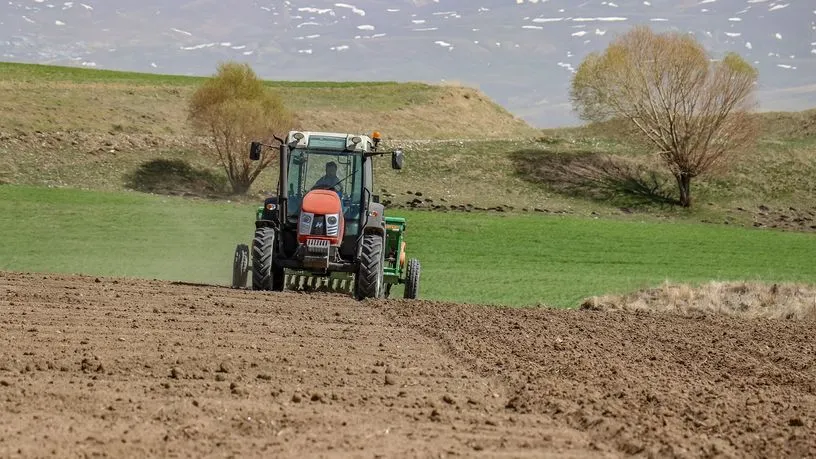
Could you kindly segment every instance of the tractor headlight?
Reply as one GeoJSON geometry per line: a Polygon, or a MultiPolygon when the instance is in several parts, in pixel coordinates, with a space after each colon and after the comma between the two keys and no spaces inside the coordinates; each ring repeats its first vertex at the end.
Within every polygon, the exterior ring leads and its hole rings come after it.
{"type": "Polygon", "coordinates": [[[312,213],[303,212],[300,217],[299,223],[298,234],[310,234],[314,217],[312,213]]]}
{"type": "Polygon", "coordinates": [[[326,217],[326,236],[337,236],[339,233],[339,214],[327,214],[326,217]]]}

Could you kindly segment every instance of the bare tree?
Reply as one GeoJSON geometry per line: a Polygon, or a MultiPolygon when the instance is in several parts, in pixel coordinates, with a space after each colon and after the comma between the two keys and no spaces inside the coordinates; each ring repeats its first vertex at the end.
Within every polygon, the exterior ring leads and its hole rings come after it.
{"type": "Polygon", "coordinates": [[[261,161],[251,162],[248,156],[248,146],[251,140],[271,138],[273,134],[282,137],[292,126],[293,116],[284,106],[281,98],[264,84],[247,64],[229,62],[219,64],[216,74],[196,90],[189,101],[188,114],[195,128],[211,137],[214,145],[212,153],[223,167],[235,194],[245,194],[259,174],[275,160],[274,154],[268,152],[261,161]]]}
{"type": "Polygon", "coordinates": [[[680,194],[679,203],[686,208],[691,205],[691,178],[711,172],[726,164],[733,154],[750,145],[755,138],[757,129],[749,112],[753,107],[753,95],[758,74],[756,70],[738,55],[731,53],[718,60],[711,59],[701,44],[688,34],[672,33],[657,34],[647,27],[640,26],[615,39],[602,54],[592,52],[580,65],[572,81],[570,97],[581,118],[588,121],[604,121],[617,118],[625,120],[632,128],[632,137],[656,148],[676,179],[680,194]]]}

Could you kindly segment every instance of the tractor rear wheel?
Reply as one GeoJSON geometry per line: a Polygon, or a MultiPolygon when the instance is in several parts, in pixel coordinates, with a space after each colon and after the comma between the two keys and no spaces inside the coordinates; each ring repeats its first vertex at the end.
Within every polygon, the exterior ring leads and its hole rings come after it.
{"type": "Polygon", "coordinates": [[[252,252],[252,280],[253,290],[265,290],[282,291],[284,284],[284,274],[283,269],[274,266],[275,232],[273,228],[265,227],[257,228],[253,239],[252,252]]]}
{"type": "Polygon", "coordinates": [[[363,236],[360,263],[359,269],[356,278],[355,296],[359,300],[367,298],[377,298],[381,297],[383,289],[383,237],[376,234],[367,234],[363,236]]]}
{"type": "Polygon", "coordinates": [[[247,282],[249,263],[249,247],[245,244],[238,244],[235,251],[233,267],[232,288],[237,289],[245,287],[247,282]]]}
{"type": "Polygon", "coordinates": [[[406,271],[406,279],[404,293],[404,298],[415,299],[418,297],[420,283],[421,265],[418,259],[409,259],[406,271]]]}

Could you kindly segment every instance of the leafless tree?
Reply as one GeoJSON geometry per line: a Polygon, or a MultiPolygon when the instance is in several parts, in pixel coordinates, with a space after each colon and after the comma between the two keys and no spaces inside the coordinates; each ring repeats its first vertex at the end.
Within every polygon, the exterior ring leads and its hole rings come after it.
{"type": "Polygon", "coordinates": [[[686,208],[691,205],[691,179],[726,165],[731,158],[754,141],[757,130],[754,119],[748,115],[754,105],[753,96],[758,75],[756,70],[737,54],[730,53],[718,60],[711,59],[701,44],[688,34],[672,33],[657,34],[647,27],[639,26],[614,40],[603,53],[592,53],[586,57],[573,77],[570,95],[573,104],[582,119],[596,122],[619,118],[632,125],[632,138],[656,148],[676,179],[680,194],[679,203],[686,208]]]}

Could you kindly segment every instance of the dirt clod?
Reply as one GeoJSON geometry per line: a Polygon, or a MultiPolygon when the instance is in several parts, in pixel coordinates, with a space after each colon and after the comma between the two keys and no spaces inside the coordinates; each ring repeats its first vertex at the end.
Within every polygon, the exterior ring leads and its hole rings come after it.
{"type": "Polygon", "coordinates": [[[233,381],[230,385],[230,390],[233,395],[237,395],[241,396],[249,394],[248,393],[247,389],[245,388],[241,385],[233,381]]]}
{"type": "Polygon", "coordinates": [[[229,373],[233,371],[233,367],[231,363],[226,361],[220,363],[219,368],[217,371],[223,373],[229,373]]]}

